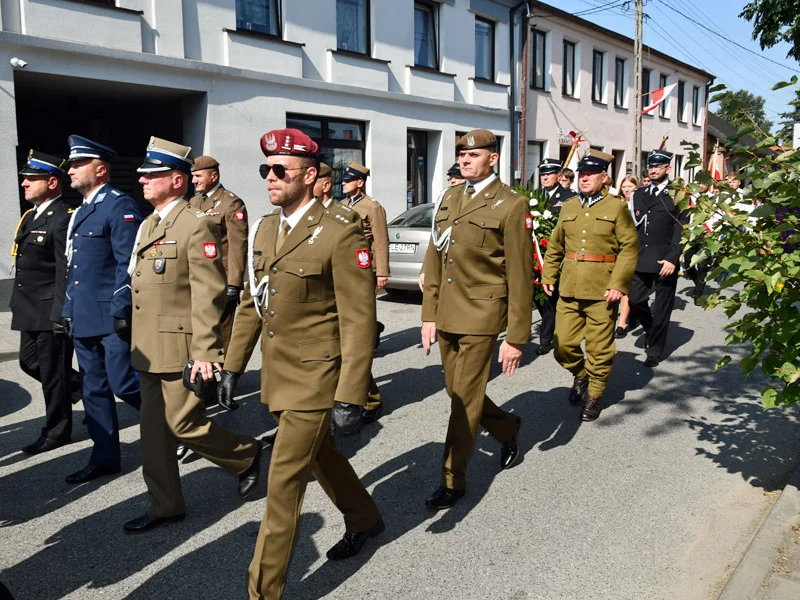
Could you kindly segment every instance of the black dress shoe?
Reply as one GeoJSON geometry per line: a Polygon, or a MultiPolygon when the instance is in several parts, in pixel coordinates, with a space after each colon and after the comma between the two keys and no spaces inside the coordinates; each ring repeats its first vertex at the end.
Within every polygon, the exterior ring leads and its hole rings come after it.
{"type": "Polygon", "coordinates": [[[276,429],[273,433],[267,434],[258,440],[262,448],[266,448],[274,445],[277,436],[278,430],[276,429]]]}
{"type": "Polygon", "coordinates": [[[589,422],[596,420],[599,416],[602,410],[601,403],[601,398],[597,398],[590,396],[588,396],[584,404],[581,416],[582,421],[589,422]]]}
{"type": "Polygon", "coordinates": [[[552,341],[546,344],[540,344],[537,350],[537,354],[541,356],[548,354],[556,345],[552,341]]]}
{"type": "Polygon", "coordinates": [[[376,537],[385,530],[385,524],[380,516],[376,525],[369,529],[364,531],[344,534],[343,538],[327,551],[326,555],[329,560],[341,560],[353,557],[360,552],[368,539],[376,537]]]}
{"type": "Polygon", "coordinates": [[[651,368],[659,365],[659,360],[656,358],[652,356],[648,356],[644,362],[644,365],[651,368]]]}
{"type": "Polygon", "coordinates": [[[456,504],[458,500],[464,496],[465,492],[466,491],[447,488],[442,486],[437,489],[425,502],[425,506],[430,509],[435,510],[447,509],[452,507],[456,504]]]}
{"type": "Polygon", "coordinates": [[[383,412],[383,404],[381,403],[376,409],[368,410],[366,409],[362,410],[362,424],[370,424],[378,420],[383,412]]]}
{"type": "Polygon", "coordinates": [[[156,517],[145,514],[144,516],[129,521],[124,524],[124,531],[127,533],[142,533],[150,530],[162,525],[182,521],[185,517],[185,512],[171,517],[156,517]]]}
{"type": "Polygon", "coordinates": [[[570,391],[568,400],[570,404],[575,405],[585,402],[588,390],[588,376],[581,378],[575,376],[573,385],[570,391]]]}
{"type": "Polygon", "coordinates": [[[503,443],[501,450],[501,469],[504,470],[509,469],[516,461],[519,454],[518,441],[518,436],[521,426],[521,419],[519,416],[515,416],[516,422],[516,429],[512,440],[503,443]]]}
{"type": "Polygon", "coordinates": [[[618,326],[615,331],[614,336],[617,339],[622,339],[626,337],[628,332],[628,328],[626,327],[624,328],[620,326],[618,326]]]}
{"type": "Polygon", "coordinates": [[[385,329],[385,325],[382,322],[378,321],[377,324],[376,337],[375,346],[376,350],[380,344],[380,338],[382,334],[385,329]]]}
{"type": "Polygon", "coordinates": [[[188,447],[183,444],[179,443],[178,443],[176,447],[176,453],[178,460],[183,459],[181,458],[185,457],[188,452],[188,447]]]}
{"type": "Polygon", "coordinates": [[[112,475],[120,473],[121,468],[114,468],[98,465],[89,464],[87,467],[66,477],[65,482],[72,484],[79,484],[94,480],[98,477],[108,475],[112,475]]]}
{"type": "Polygon", "coordinates": [[[257,451],[254,459],[251,465],[248,469],[238,476],[238,494],[243,499],[250,495],[256,488],[259,478],[260,472],[261,444],[257,442],[256,447],[257,451]]]}
{"type": "Polygon", "coordinates": [[[61,441],[52,439],[45,436],[41,436],[33,443],[22,448],[22,452],[30,455],[34,455],[53,450],[62,446],[69,444],[70,440],[61,441]]]}

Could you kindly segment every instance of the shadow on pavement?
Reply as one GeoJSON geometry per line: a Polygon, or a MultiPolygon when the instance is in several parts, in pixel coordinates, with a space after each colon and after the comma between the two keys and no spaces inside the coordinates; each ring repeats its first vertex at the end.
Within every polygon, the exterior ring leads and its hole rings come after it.
{"type": "MultiPolygon", "coordinates": [[[[1,418],[23,409],[31,403],[31,395],[21,386],[16,382],[4,379],[0,379],[0,396],[3,400],[0,403],[0,418],[1,418]]],[[[44,403],[42,400],[42,413],[44,413],[44,403]]],[[[25,376],[21,371],[19,376],[25,376]]]]}

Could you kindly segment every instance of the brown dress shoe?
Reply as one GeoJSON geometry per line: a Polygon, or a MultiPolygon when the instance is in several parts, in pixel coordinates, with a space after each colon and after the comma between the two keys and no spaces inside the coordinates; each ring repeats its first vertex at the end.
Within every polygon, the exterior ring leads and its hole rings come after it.
{"type": "Polygon", "coordinates": [[[588,376],[582,377],[584,378],[575,377],[574,382],[569,394],[569,404],[576,405],[586,402],[588,390],[588,376]]]}
{"type": "Polygon", "coordinates": [[[596,420],[599,416],[602,409],[600,403],[602,398],[596,397],[588,396],[584,404],[581,416],[582,420],[588,422],[596,420]]]}

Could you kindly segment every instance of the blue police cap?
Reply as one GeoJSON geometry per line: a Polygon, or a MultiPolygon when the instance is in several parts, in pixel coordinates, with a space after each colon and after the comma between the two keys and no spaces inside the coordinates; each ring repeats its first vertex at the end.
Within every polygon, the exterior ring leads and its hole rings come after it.
{"type": "Polygon", "coordinates": [[[664,150],[652,150],[649,154],[647,158],[647,165],[668,165],[672,162],[673,154],[664,150]]]}
{"type": "Polygon", "coordinates": [[[579,172],[582,171],[592,171],[605,172],[610,164],[614,160],[614,156],[591,148],[584,157],[580,161],[576,170],[579,172]]]}
{"type": "Polygon", "coordinates": [[[70,147],[70,154],[67,161],[73,161],[97,158],[107,162],[117,155],[117,152],[112,148],[77,135],[70,135],[68,138],[68,144],[70,147]]]}
{"type": "Polygon", "coordinates": [[[191,147],[186,146],[155,137],[151,137],[147,149],[145,158],[142,165],[136,171],[142,173],[160,172],[173,170],[177,170],[190,175],[194,161],[191,155],[191,147]]]}
{"type": "Polygon", "coordinates": [[[451,177],[455,177],[460,179],[463,178],[460,170],[460,166],[458,162],[456,162],[448,169],[447,174],[448,178],[451,177]]]}
{"type": "Polygon", "coordinates": [[[546,158],[538,167],[540,175],[548,174],[557,173],[562,169],[562,162],[556,159],[546,158]]]}
{"type": "Polygon", "coordinates": [[[342,181],[350,181],[360,179],[366,180],[370,173],[370,171],[367,167],[355,162],[350,162],[348,166],[344,171],[341,178],[342,181]]]}
{"type": "Polygon", "coordinates": [[[60,178],[66,176],[66,172],[64,168],[66,161],[61,158],[31,149],[29,152],[26,164],[19,172],[20,175],[33,176],[54,176],[60,178]]]}

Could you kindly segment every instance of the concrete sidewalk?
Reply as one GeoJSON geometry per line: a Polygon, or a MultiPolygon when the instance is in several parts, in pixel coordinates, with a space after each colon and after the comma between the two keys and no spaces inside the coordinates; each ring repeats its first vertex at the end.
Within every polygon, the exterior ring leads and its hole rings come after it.
{"type": "Polygon", "coordinates": [[[800,468],[795,472],[768,516],[758,530],[718,600],[797,600],[800,596],[800,468]]]}

